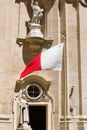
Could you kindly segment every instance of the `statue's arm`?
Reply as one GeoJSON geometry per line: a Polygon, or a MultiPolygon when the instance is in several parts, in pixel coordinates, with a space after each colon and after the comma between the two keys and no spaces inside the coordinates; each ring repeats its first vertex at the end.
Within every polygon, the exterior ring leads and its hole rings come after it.
{"type": "Polygon", "coordinates": [[[34,4],[34,0],[31,0],[31,6],[32,8],[34,4]]]}
{"type": "Polygon", "coordinates": [[[41,9],[41,12],[45,11],[43,10],[45,9],[41,9]]]}

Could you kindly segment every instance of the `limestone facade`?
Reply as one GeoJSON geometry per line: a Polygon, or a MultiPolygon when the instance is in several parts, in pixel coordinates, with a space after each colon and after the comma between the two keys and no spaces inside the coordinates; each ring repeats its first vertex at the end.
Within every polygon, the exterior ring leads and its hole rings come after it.
{"type": "MultiPolygon", "coordinates": [[[[41,7],[45,9],[44,17],[42,23],[42,31],[45,37],[53,39],[52,47],[58,43],[64,42],[63,67],[62,71],[60,72],[49,70],[35,72],[31,75],[39,76],[44,79],[51,82],[49,89],[47,92],[49,99],[48,101],[29,101],[30,105],[32,106],[36,105],[41,106],[46,106],[47,108],[46,130],[64,130],[66,126],[68,130],[87,130],[87,87],[86,88],[87,81],[87,54],[86,47],[87,35],[86,37],[87,31],[87,2],[84,0],[45,0],[38,0],[41,7]]],[[[19,95],[20,91],[15,92],[16,82],[19,78],[21,72],[24,68],[26,64],[25,65],[23,54],[23,46],[19,46],[15,43],[17,38],[22,38],[22,39],[26,37],[26,21],[30,21],[32,13],[29,4],[30,1],[26,0],[12,0],[0,0],[0,29],[1,27],[0,36],[0,40],[1,44],[0,51],[0,85],[1,83],[0,92],[0,129],[9,130],[16,130],[18,125],[17,114],[17,102],[15,102],[15,98],[19,95]],[[26,3],[28,4],[26,7],[26,3]]],[[[29,57],[29,55],[26,55],[26,61],[29,57]]]]}

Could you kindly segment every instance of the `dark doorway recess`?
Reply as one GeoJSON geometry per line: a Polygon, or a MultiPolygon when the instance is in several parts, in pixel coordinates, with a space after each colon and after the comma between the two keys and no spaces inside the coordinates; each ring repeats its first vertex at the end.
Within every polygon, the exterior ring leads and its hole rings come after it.
{"type": "Polygon", "coordinates": [[[29,125],[30,123],[32,130],[46,130],[46,106],[29,106],[29,111],[30,121],[29,125]]]}

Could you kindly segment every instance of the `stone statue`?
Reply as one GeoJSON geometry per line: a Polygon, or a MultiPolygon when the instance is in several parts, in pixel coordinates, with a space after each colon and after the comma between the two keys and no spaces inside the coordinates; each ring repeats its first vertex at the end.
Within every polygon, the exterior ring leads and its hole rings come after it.
{"type": "Polygon", "coordinates": [[[71,91],[69,96],[70,100],[70,112],[72,116],[76,115],[78,112],[78,105],[77,92],[76,86],[73,85],[71,88],[71,91]]]}
{"type": "Polygon", "coordinates": [[[43,15],[43,12],[42,14],[43,10],[43,9],[40,8],[38,2],[36,1],[34,5],[34,0],[31,1],[31,6],[33,10],[33,15],[31,23],[41,24],[40,23],[40,21],[43,15]]]}
{"type": "Polygon", "coordinates": [[[71,89],[70,96],[69,94],[70,102],[70,112],[72,116],[73,114],[74,109],[73,104],[73,99],[72,98],[74,90],[74,86],[72,86],[71,89]]]}
{"type": "Polygon", "coordinates": [[[23,90],[17,97],[16,95],[16,98],[18,106],[18,112],[17,110],[18,114],[18,126],[16,130],[32,130],[31,126],[29,124],[30,121],[29,116],[29,105],[26,99],[26,97],[24,93],[23,94],[23,90]]]}
{"type": "Polygon", "coordinates": [[[23,95],[19,97],[19,105],[20,109],[19,118],[19,125],[27,124],[28,126],[29,120],[29,115],[28,104],[25,98],[24,99],[24,95],[23,95]]]}

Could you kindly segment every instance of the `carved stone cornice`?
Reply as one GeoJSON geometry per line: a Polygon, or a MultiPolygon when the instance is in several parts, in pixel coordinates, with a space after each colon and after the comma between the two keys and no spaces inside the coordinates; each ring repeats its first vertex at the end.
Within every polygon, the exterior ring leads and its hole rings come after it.
{"type": "Polygon", "coordinates": [[[46,90],[47,92],[50,86],[51,82],[52,81],[49,81],[40,76],[36,75],[30,75],[26,77],[22,80],[20,79],[16,81],[16,83],[15,90],[13,91],[17,92],[21,91],[20,90],[25,88],[28,84],[35,83],[41,85],[39,86],[43,86],[41,87],[46,90]]]}

